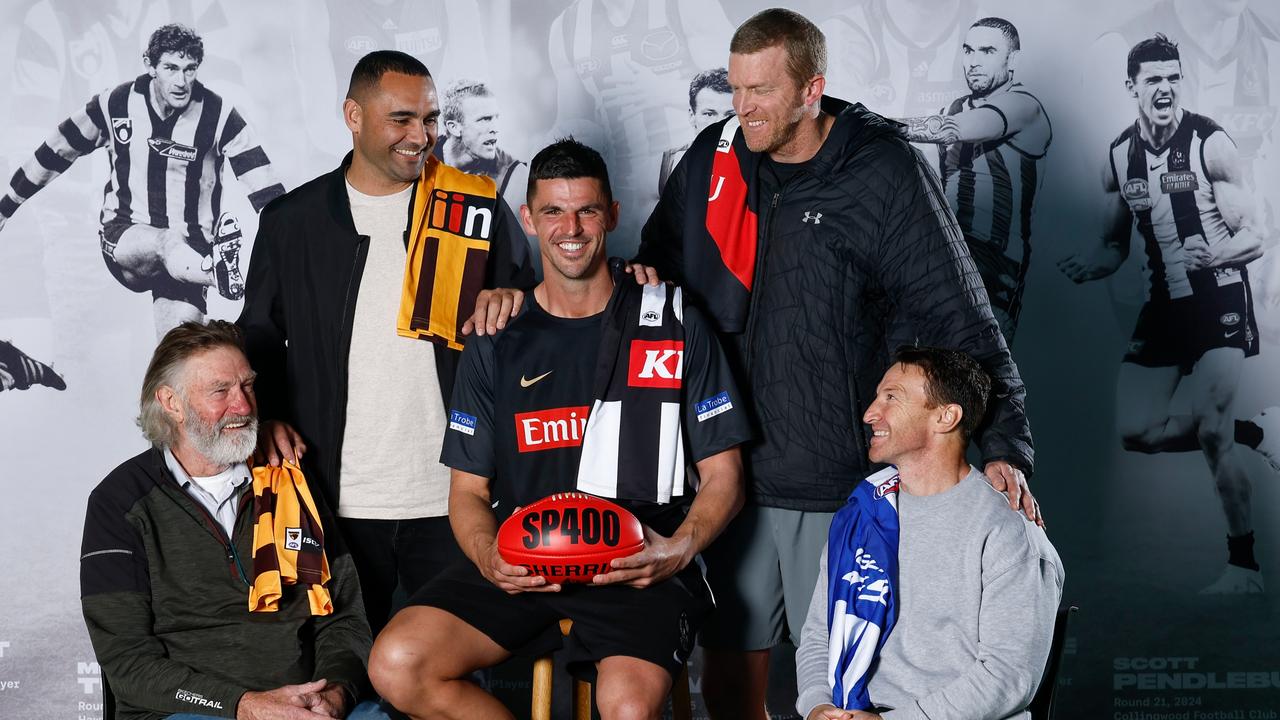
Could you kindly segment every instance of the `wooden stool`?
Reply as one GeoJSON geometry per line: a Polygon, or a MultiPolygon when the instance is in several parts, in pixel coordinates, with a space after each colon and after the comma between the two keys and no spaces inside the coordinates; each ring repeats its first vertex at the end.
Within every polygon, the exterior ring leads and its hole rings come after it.
{"type": "MultiPolygon", "coordinates": [[[[533,669],[531,720],[551,720],[553,663],[551,653],[536,658],[533,669]]],[[[682,668],[674,682],[671,694],[673,720],[691,720],[692,706],[689,690],[687,663],[682,668]]],[[[578,720],[590,720],[592,709],[592,683],[583,680],[575,679],[573,697],[573,719],[578,720]]],[[[559,621],[562,636],[567,636],[572,628],[572,620],[566,618],[559,621]]]]}

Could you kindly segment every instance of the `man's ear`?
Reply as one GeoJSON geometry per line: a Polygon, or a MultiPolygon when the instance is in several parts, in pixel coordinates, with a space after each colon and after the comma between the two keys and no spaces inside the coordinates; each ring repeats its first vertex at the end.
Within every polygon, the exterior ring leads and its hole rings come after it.
{"type": "Polygon", "coordinates": [[[954,431],[959,425],[963,418],[963,410],[960,405],[953,403],[941,406],[938,410],[938,431],[941,433],[948,433],[954,431]]]}
{"type": "Polygon", "coordinates": [[[1136,85],[1132,79],[1125,79],[1125,85],[1126,89],[1132,98],[1137,99],[1136,85]]]}
{"type": "Polygon", "coordinates": [[[806,106],[812,105],[816,105],[820,102],[825,90],[825,77],[822,75],[816,75],[807,82],[804,87],[804,92],[803,101],[806,106]]]}
{"type": "Polygon", "coordinates": [[[180,398],[174,389],[168,386],[161,386],[156,391],[156,398],[161,407],[170,418],[176,422],[181,423],[184,419],[184,415],[182,403],[180,398]]]}
{"type": "Polygon", "coordinates": [[[362,121],[363,111],[361,107],[354,99],[346,98],[343,103],[343,114],[344,122],[351,132],[359,133],[362,121]]]}

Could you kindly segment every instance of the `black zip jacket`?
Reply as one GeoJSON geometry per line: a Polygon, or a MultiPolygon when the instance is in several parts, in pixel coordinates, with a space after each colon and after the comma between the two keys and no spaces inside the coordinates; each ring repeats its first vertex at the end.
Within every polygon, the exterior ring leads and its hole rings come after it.
{"type": "Polygon", "coordinates": [[[252,613],[247,609],[253,562],[253,488],[243,490],[232,537],[181,487],[166,466],[161,450],[151,449],[121,464],[95,488],[88,499],[80,563],[81,603],[97,661],[116,696],[116,716],[124,720],[159,720],[177,712],[234,718],[240,697],[247,691],[261,691],[322,678],[344,685],[353,698],[366,686],[365,667],[371,643],[355,567],[321,498],[316,498],[325,529],[331,580],[327,585],[335,611],[328,616],[311,616],[306,584],[285,585],[277,612],[252,613]]]}
{"type": "Polygon", "coordinates": [[[759,241],[751,293],[726,268],[704,225],[713,157],[725,120],[702,131],[677,167],[644,229],[637,262],[656,267],[661,277],[679,283],[711,316],[739,373],[759,435],[746,451],[751,500],[761,505],[809,511],[833,511],[841,507],[854,485],[873,470],[867,458],[867,429],[861,420],[895,348],[913,343],[954,348],[974,356],[994,378],[988,415],[976,437],[985,463],[1002,458],[1031,473],[1034,449],[1025,411],[1025,389],[992,314],[983,285],[937,179],[922,156],[897,134],[896,125],[861,106],[824,96],[821,109],[836,119],[819,153],[769,197],[761,197],[760,155],[747,150],[739,134],[735,149],[749,189],[748,205],[759,214],[759,241]]]}
{"type": "MultiPolygon", "coordinates": [[[[301,435],[309,448],[302,462],[311,486],[321,488],[330,507],[338,508],[340,489],[339,469],[345,428],[349,353],[354,312],[370,238],[356,232],[345,183],[345,172],[352,158],[349,153],[340,167],[297,188],[269,204],[262,213],[246,281],[245,305],[238,322],[245,334],[247,360],[259,375],[255,385],[261,418],[289,422],[301,435]]],[[[529,288],[534,282],[527,239],[504,201],[499,197],[485,280],[486,287],[529,288]]],[[[435,355],[443,406],[447,409],[460,354],[436,344],[435,355]]],[[[406,217],[406,248],[409,221],[413,208],[406,217]]],[[[388,318],[388,328],[393,328],[395,318],[388,318]]]]}

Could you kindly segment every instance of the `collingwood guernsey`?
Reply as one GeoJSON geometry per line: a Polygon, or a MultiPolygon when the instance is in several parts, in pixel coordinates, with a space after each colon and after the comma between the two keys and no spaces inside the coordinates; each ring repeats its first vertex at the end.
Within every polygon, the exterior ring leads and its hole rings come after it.
{"type": "Polygon", "coordinates": [[[577,489],[616,500],[658,533],[669,536],[681,524],[695,489],[686,482],[686,467],[750,439],[750,430],[725,358],[700,313],[684,306],[680,290],[670,286],[638,288],[629,279],[616,285],[606,311],[586,318],[563,318],[548,314],[529,293],[525,310],[497,334],[469,338],[457,378],[441,460],[450,467],[490,479],[497,519],[550,494],[577,489]]]}

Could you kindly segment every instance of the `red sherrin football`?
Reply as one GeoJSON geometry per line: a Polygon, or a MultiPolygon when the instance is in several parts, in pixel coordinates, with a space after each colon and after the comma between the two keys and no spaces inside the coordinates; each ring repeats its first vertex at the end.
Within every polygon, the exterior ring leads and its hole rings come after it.
{"type": "Polygon", "coordinates": [[[581,492],[556,493],[520,509],[503,522],[498,531],[497,540],[499,554],[508,563],[528,568],[531,574],[544,576],[548,583],[578,582],[589,583],[595,575],[609,572],[610,560],[635,554],[644,548],[642,525],[633,514],[613,502],[581,492]]]}

